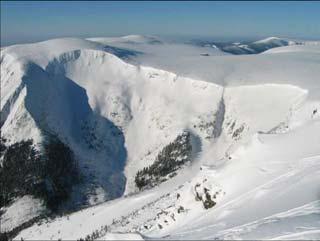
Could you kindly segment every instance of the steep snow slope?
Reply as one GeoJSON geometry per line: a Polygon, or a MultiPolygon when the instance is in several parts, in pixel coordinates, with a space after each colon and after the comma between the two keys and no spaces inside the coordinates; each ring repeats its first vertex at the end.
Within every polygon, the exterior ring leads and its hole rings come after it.
{"type": "MultiPolygon", "coordinates": [[[[162,54],[158,45],[144,44],[118,43],[113,46],[143,53],[132,57],[128,62],[143,63],[153,67],[129,64],[106,52],[105,44],[82,40],[64,39],[29,45],[14,46],[4,49],[1,54],[1,71],[6,77],[1,86],[1,107],[5,117],[1,132],[13,142],[30,136],[41,143],[41,130],[52,130],[74,150],[88,178],[87,185],[75,190],[74,195],[85,194],[91,204],[118,197],[125,193],[127,196],[63,217],[23,230],[17,238],[38,239],[77,239],[98,230],[100,239],[117,236],[105,232],[141,232],[144,237],[187,238],[236,238],[259,239],[264,238],[317,237],[319,226],[318,192],[319,174],[319,118],[320,102],[318,77],[319,73],[319,54],[317,46],[299,46],[301,51],[290,50],[293,46],[284,53],[272,52],[263,55],[239,56],[201,56],[198,47],[173,59],[169,47],[162,54]],[[136,172],[152,164],[161,150],[184,131],[192,133],[193,163],[179,170],[177,175],[157,187],[138,193],[134,181],[136,172]],[[275,229],[273,225],[279,225],[281,229],[275,229]],[[262,210],[261,203],[266,203],[262,210]]],[[[10,229],[15,220],[7,213],[5,224],[10,229]]]]}
{"type": "Polygon", "coordinates": [[[146,67],[136,67],[125,63],[115,57],[103,52],[83,50],[77,54],[68,53],[55,59],[48,65],[55,74],[63,74],[68,78],[73,80],[87,90],[90,105],[98,114],[107,118],[121,128],[125,136],[125,145],[127,153],[126,175],[127,179],[127,193],[133,188],[132,179],[138,170],[151,164],[159,151],[185,129],[190,129],[198,136],[212,135],[206,131],[193,127],[199,123],[210,122],[217,108],[217,104],[221,96],[222,88],[216,85],[181,77],[168,72],[146,67]]]}
{"type": "MultiPolygon", "coordinates": [[[[188,130],[193,133],[194,138],[199,139],[203,136],[212,136],[210,130],[195,128],[198,123],[204,124],[211,122],[221,95],[221,87],[203,82],[180,77],[172,73],[151,68],[134,66],[127,64],[116,57],[101,50],[100,45],[93,46],[85,41],[65,40],[50,40],[47,47],[44,43],[39,43],[39,48],[43,55],[33,54],[38,50],[37,45],[15,46],[4,50],[2,57],[3,72],[14,72],[9,60],[14,59],[15,66],[21,66],[21,74],[12,80],[19,82],[18,86],[10,98],[3,99],[7,108],[8,115],[5,119],[2,131],[4,137],[8,138],[11,143],[25,139],[32,139],[37,143],[43,142],[41,131],[49,132],[55,134],[75,152],[80,167],[86,179],[85,183],[78,188],[74,190],[72,204],[79,203],[84,194],[87,203],[91,204],[118,197],[123,193],[125,186],[125,177],[127,181],[127,193],[137,191],[133,181],[136,172],[153,163],[156,156],[164,146],[168,144],[184,131],[188,130]],[[82,49],[65,52],[65,46],[78,47],[82,49]],[[127,164],[124,171],[125,160],[127,164]]],[[[7,80],[3,82],[3,90],[11,91],[11,80],[8,74],[7,80]]],[[[200,150],[202,143],[194,141],[194,151],[200,150]]]]}
{"type": "MultiPolygon", "coordinates": [[[[21,140],[32,139],[36,145],[43,143],[45,134],[50,133],[55,135],[73,150],[79,165],[84,182],[75,188],[71,194],[72,198],[66,208],[72,208],[84,205],[88,205],[121,196],[125,187],[125,179],[123,172],[126,156],[122,132],[111,122],[93,111],[88,103],[88,98],[85,90],[71,80],[62,75],[56,75],[50,71],[50,64],[42,68],[39,64],[43,64],[50,59],[45,53],[49,46],[44,46],[44,54],[39,58],[28,47],[22,51],[21,55],[15,57],[16,52],[11,53],[10,49],[2,55],[1,72],[17,73],[6,77],[1,84],[1,94],[3,106],[1,113],[4,122],[1,129],[2,136],[9,140],[11,144],[21,140]],[[11,57],[16,59],[14,64],[10,62],[11,57]],[[12,91],[13,84],[18,87],[12,91]],[[10,78],[16,74],[17,78],[10,78]],[[9,94],[2,92],[8,90],[9,94]],[[29,57],[34,55],[34,60],[29,57]]],[[[50,49],[50,54],[55,54],[61,50],[50,49]]],[[[7,218],[8,223],[17,223],[7,218]]],[[[5,230],[9,231],[16,226],[9,227],[5,230]]],[[[33,216],[23,217],[25,221],[33,216]]],[[[30,207],[34,206],[30,200],[30,207]]],[[[60,40],[56,45],[60,46],[60,40]]]]}

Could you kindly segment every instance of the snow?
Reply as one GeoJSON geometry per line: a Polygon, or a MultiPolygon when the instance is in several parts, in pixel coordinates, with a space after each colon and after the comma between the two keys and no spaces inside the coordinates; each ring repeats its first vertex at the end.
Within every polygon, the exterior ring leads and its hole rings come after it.
{"type": "Polygon", "coordinates": [[[121,43],[140,44],[151,44],[155,43],[160,44],[161,42],[162,41],[158,38],[153,36],[133,35],[126,35],[128,36],[116,37],[104,37],[88,38],[88,40],[96,42],[107,43],[121,43]]]}
{"type": "Polygon", "coordinates": [[[25,195],[12,203],[10,206],[1,209],[4,213],[1,217],[1,232],[7,232],[11,230],[12,228],[20,225],[30,220],[35,217],[39,216],[43,212],[45,211],[45,208],[43,204],[43,200],[37,199],[29,195],[25,195]]]}
{"type": "Polygon", "coordinates": [[[50,59],[57,55],[61,54],[67,51],[71,51],[79,49],[102,49],[102,45],[97,43],[85,40],[74,38],[63,38],[61,39],[54,39],[41,42],[37,43],[25,44],[13,45],[5,48],[1,53],[3,55],[10,55],[14,58],[20,61],[33,59],[31,60],[43,67],[46,65],[50,59]]]}
{"type": "Polygon", "coordinates": [[[218,171],[216,177],[226,194],[221,204],[204,216],[200,216],[196,219],[172,236],[173,239],[187,237],[191,239],[211,239],[215,238],[222,239],[257,239],[263,237],[269,239],[286,232],[293,232],[295,228],[305,225],[309,230],[318,230],[320,222],[318,217],[319,209],[318,195],[319,169],[319,158],[318,151],[319,135],[314,135],[319,129],[319,120],[310,125],[285,134],[257,134],[248,145],[239,148],[232,155],[232,160],[218,171]],[[296,208],[307,217],[303,219],[293,211],[287,212],[286,219],[294,219],[294,222],[282,219],[280,228],[276,230],[273,226],[268,226],[271,220],[277,221],[282,211],[296,208]],[[308,144],[305,148],[301,148],[307,138],[308,144]],[[263,229],[265,233],[261,233],[263,229]]]}
{"type": "MultiPolygon", "coordinates": [[[[90,108],[100,115],[110,120],[122,129],[126,138],[127,164],[126,168],[127,188],[126,194],[131,192],[130,187],[133,183],[133,178],[136,172],[146,166],[151,164],[160,148],[169,143],[184,129],[190,129],[201,120],[206,121],[214,113],[216,108],[214,104],[218,102],[222,88],[213,84],[181,77],[169,72],[155,69],[150,67],[137,67],[123,62],[114,56],[104,52],[93,50],[83,50],[79,51],[66,53],[49,62],[47,69],[57,75],[63,73],[67,78],[71,79],[85,89],[88,96],[88,101],[90,108]],[[91,68],[84,68],[89,64],[91,68]],[[146,155],[151,151],[152,155],[146,155]],[[143,142],[148,139],[148,143],[143,142]]],[[[67,121],[55,128],[61,132],[67,121]]],[[[56,125],[62,121],[54,119],[51,125],[56,125]]],[[[204,135],[198,130],[194,131],[199,135],[204,135]]],[[[54,116],[61,116],[61,114],[54,114],[54,116]]]]}
{"type": "Polygon", "coordinates": [[[118,233],[109,233],[104,236],[98,239],[101,240],[145,240],[139,234],[135,233],[128,233],[124,234],[118,233]]]}
{"type": "MultiPolygon", "coordinates": [[[[77,191],[82,192],[89,191],[88,201],[89,205],[101,204],[22,230],[16,238],[39,240],[83,238],[107,224],[108,230],[99,239],[216,239],[318,239],[320,226],[319,214],[320,148],[320,91],[319,79],[320,45],[315,44],[286,46],[272,49],[262,54],[237,56],[226,54],[217,49],[165,42],[161,40],[155,44],[153,37],[129,36],[116,38],[68,39],[57,39],[39,43],[6,47],[1,52],[1,74],[5,75],[1,86],[1,108],[5,116],[1,132],[13,142],[30,137],[41,142],[39,126],[56,131],[63,140],[68,143],[80,158],[82,167],[94,176],[93,187],[89,185],[77,191]],[[154,188],[139,193],[134,184],[134,177],[137,171],[152,164],[161,149],[175,139],[181,132],[187,130],[196,138],[192,143],[195,157],[191,165],[179,170],[178,175],[154,188]],[[82,123],[86,123],[102,144],[95,150],[88,150],[81,135],[82,123]],[[106,45],[142,53],[124,60],[104,50],[106,45]],[[207,209],[204,205],[208,193],[216,204],[207,209]],[[115,138],[109,128],[118,128],[121,137],[115,138]],[[210,56],[201,56],[206,51],[210,56]]],[[[6,217],[8,227],[17,226],[17,213],[10,207],[1,218],[6,217]]],[[[26,205],[21,198],[12,203],[22,210],[21,205],[26,205]]],[[[42,210],[35,200],[29,200],[35,210],[42,210]]],[[[263,41],[277,41],[272,37],[263,41]]]]}
{"type": "Polygon", "coordinates": [[[299,45],[295,45],[283,47],[273,48],[268,50],[262,53],[264,54],[268,54],[283,53],[290,53],[299,52],[314,53],[318,53],[319,55],[319,47],[316,45],[318,44],[308,44],[303,46],[299,45]]]}
{"type": "Polygon", "coordinates": [[[285,40],[278,37],[269,37],[267,38],[253,42],[256,43],[282,43],[280,42],[285,40]]]}

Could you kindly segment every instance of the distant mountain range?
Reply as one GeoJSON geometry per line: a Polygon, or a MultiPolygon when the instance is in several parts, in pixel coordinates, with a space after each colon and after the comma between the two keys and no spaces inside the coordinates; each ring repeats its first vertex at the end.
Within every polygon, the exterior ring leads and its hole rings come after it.
{"type": "Polygon", "coordinates": [[[248,54],[256,54],[261,53],[272,48],[287,46],[292,45],[300,45],[305,43],[302,41],[296,41],[282,38],[274,37],[270,37],[265,39],[257,41],[251,42],[232,42],[234,43],[226,42],[207,41],[199,40],[194,40],[189,43],[194,44],[198,46],[206,47],[210,47],[219,49],[225,52],[237,55],[248,54]]]}

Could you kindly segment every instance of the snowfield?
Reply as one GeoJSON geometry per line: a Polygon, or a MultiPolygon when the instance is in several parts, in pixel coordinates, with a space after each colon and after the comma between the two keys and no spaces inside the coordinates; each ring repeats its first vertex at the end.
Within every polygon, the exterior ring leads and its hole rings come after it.
{"type": "MultiPolygon", "coordinates": [[[[1,134],[10,144],[31,138],[38,147],[44,140],[44,132],[48,131],[57,135],[74,153],[85,181],[73,187],[70,200],[65,204],[67,208],[76,206],[82,209],[56,218],[43,219],[19,231],[15,239],[34,240],[79,239],[88,237],[93,240],[212,239],[281,239],[295,239],[320,240],[320,43],[315,41],[299,43],[272,37],[255,43],[261,45],[286,41],[286,46],[271,48],[260,54],[242,55],[233,55],[216,48],[169,42],[150,36],[132,35],[118,38],[56,39],[38,43],[9,46],[1,49],[1,134]],[[178,153],[176,140],[183,133],[190,133],[191,160],[162,177],[164,181],[149,189],[140,189],[135,181],[136,174],[157,162],[162,152],[178,153]]],[[[46,212],[42,200],[29,196],[15,198],[8,206],[1,208],[1,231],[9,232],[26,222],[46,212]]],[[[187,157],[179,155],[179,160],[187,157]]]]}

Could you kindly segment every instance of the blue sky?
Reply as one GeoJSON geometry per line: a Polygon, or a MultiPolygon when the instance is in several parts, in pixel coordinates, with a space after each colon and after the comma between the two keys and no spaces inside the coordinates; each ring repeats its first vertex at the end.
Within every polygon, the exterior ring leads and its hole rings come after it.
{"type": "Polygon", "coordinates": [[[48,2],[9,2],[1,1],[1,45],[42,40],[52,38],[73,36],[77,37],[114,36],[133,34],[165,35],[172,36],[200,36],[220,39],[237,38],[257,38],[271,36],[320,39],[320,2],[203,2],[199,1],[183,2],[95,2],[60,2],[56,1],[48,2]]]}

